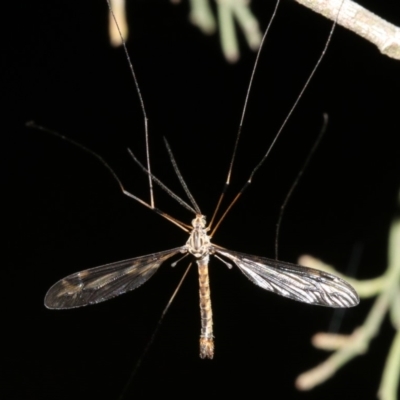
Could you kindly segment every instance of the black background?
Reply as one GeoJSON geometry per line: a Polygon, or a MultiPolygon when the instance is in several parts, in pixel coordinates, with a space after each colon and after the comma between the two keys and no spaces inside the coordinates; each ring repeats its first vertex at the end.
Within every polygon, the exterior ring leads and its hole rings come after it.
{"type": "MultiPolygon", "coordinates": [[[[171,269],[167,263],[139,290],[100,305],[69,311],[48,311],[43,304],[44,294],[55,281],[78,270],[180,246],[186,241],[185,233],[123,195],[106,169],[92,156],[56,138],[23,126],[30,119],[75,139],[104,157],[132,193],[148,200],[147,180],[126,154],[127,146],[144,159],[143,118],[124,54],[108,46],[107,7],[104,1],[17,2],[2,15],[7,27],[2,46],[2,160],[4,256],[2,265],[3,299],[2,337],[3,390],[9,391],[6,398],[47,399],[117,399],[153,331],[161,313],[182,274],[186,261],[171,269]]],[[[370,43],[338,27],[327,55],[267,162],[255,177],[254,183],[229,215],[214,238],[214,242],[230,249],[273,258],[275,225],[281,203],[320,130],[323,111],[331,115],[328,131],[285,212],[279,244],[281,259],[293,262],[303,253],[312,254],[346,272],[349,266],[359,279],[380,275],[386,267],[387,231],[395,209],[399,181],[400,153],[398,120],[400,107],[400,63],[381,55],[370,43]]],[[[295,391],[293,381],[298,374],[324,360],[327,355],[310,347],[312,333],[329,329],[333,310],[308,306],[269,294],[254,286],[236,269],[230,270],[214,259],[210,268],[216,343],[215,360],[206,362],[198,358],[199,317],[197,275],[193,268],[172,306],[155,341],[133,381],[126,398],[223,396],[304,399],[375,399],[393,331],[387,320],[379,337],[373,341],[369,353],[352,361],[327,383],[306,394],[295,391]]],[[[167,136],[183,174],[204,214],[210,216],[223,185],[255,55],[240,36],[242,59],[231,66],[222,57],[217,34],[207,38],[188,22],[188,4],[173,5],[165,1],[130,1],[128,7],[131,34],[128,44],[149,117],[153,172],[175,191],[182,193],[167,156],[161,137],[167,136]]],[[[230,193],[233,197],[269,145],[320,54],[332,23],[294,3],[283,1],[258,68],[245,122],[230,193]]],[[[400,26],[399,2],[362,1],[368,9],[400,26]]],[[[372,300],[364,300],[359,307],[345,312],[340,331],[350,333],[366,316],[372,300]]],[[[157,206],[187,223],[193,217],[157,189],[157,206]]],[[[274,3],[255,1],[252,7],[264,30],[274,3]]]]}

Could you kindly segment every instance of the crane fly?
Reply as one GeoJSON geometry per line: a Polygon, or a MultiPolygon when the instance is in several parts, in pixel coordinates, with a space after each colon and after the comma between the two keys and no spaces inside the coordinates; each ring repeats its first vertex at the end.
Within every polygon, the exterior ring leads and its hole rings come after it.
{"type": "MultiPolygon", "coordinates": [[[[338,308],[353,307],[359,303],[359,298],[355,290],[344,280],[332,274],[290,263],[229,250],[212,243],[211,238],[221,222],[236,201],[251,182],[254,174],[265,160],[299,99],[295,103],[265,156],[254,169],[245,185],[214,226],[214,221],[226,190],[222,193],[209,226],[195,201],[181,175],[168,143],[166,145],[175,171],[192,205],[191,206],[179,198],[155,177],[150,169],[146,112],[136,78],[124,41],[121,35],[124,48],[136,86],[144,115],[147,159],[147,167],[143,166],[135,156],[130,152],[134,160],[148,176],[150,189],[150,202],[148,203],[125,190],[116,174],[100,156],[76,142],[61,136],[67,140],[93,154],[107,167],[119,184],[123,193],[164,217],[188,233],[189,237],[184,245],[172,249],[99,266],[72,274],[54,284],[45,295],[45,306],[50,309],[67,309],[99,303],[135,289],[150,279],[164,262],[177,255],[192,255],[197,263],[199,278],[200,310],[201,318],[200,357],[212,359],[214,355],[214,346],[213,325],[208,268],[211,255],[217,257],[230,267],[235,264],[246,277],[256,285],[266,290],[291,299],[309,304],[338,308]],[[153,183],[159,185],[181,204],[192,212],[195,216],[190,225],[185,224],[154,207],[153,183]]],[[[232,168],[252,80],[262,45],[273,18],[272,17],[261,44],[254,67],[233,152],[225,188],[229,185],[232,168]]],[[[325,49],[311,75],[307,84],[323,56],[333,31],[333,26],[325,49]]]]}
{"type": "Polygon", "coordinates": [[[250,281],[264,289],[294,300],[310,304],[340,308],[345,308],[357,305],[359,301],[357,293],[346,281],[334,275],[322,271],[272,259],[232,251],[211,243],[204,215],[199,214],[192,220],[192,229],[187,243],[183,246],[168,250],[100,266],[72,274],[54,284],[46,294],[45,303],[46,307],[54,309],[64,309],[84,306],[101,302],[135,289],[147,281],[166,260],[180,253],[194,255],[198,267],[201,321],[200,352],[200,358],[213,358],[214,352],[213,327],[208,268],[209,260],[211,255],[219,255],[233,262],[250,281]]]}

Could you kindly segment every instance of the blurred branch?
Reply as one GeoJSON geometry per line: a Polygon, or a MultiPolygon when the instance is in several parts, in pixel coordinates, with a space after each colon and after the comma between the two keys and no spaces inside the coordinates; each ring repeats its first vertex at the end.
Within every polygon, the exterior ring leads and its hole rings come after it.
{"type": "MultiPolygon", "coordinates": [[[[249,46],[253,50],[257,50],[260,44],[262,35],[257,19],[250,10],[250,0],[215,0],[217,7],[218,22],[220,37],[220,41],[223,53],[227,61],[232,62],[236,62],[240,56],[237,33],[238,28],[241,30],[249,46]]],[[[218,26],[209,0],[189,0],[190,9],[189,18],[193,25],[197,26],[204,34],[214,34],[218,26]]],[[[111,4],[121,29],[122,35],[126,40],[128,37],[128,27],[125,10],[125,0],[111,0],[111,4]]],[[[111,18],[109,18],[109,31],[110,41],[113,46],[117,46],[121,45],[121,39],[111,18]]],[[[171,0],[172,3],[180,3],[180,0],[171,0]]]]}
{"type": "Polygon", "coordinates": [[[386,362],[379,391],[379,397],[383,400],[396,400],[400,373],[400,300],[400,217],[393,219],[389,234],[388,259],[388,267],[386,271],[381,277],[364,281],[358,281],[341,275],[333,268],[310,256],[302,256],[299,263],[313,268],[318,268],[341,276],[352,284],[358,292],[362,299],[374,295],[378,295],[363,325],[355,330],[351,335],[342,335],[327,333],[318,333],[312,339],[313,346],[328,351],[335,351],[329,358],[312,369],[299,375],[296,381],[297,388],[301,390],[308,390],[323,382],[335,374],[337,370],[353,358],[366,352],[372,339],[377,335],[385,315],[390,312],[393,325],[397,331],[386,362]]]}
{"type": "MultiPolygon", "coordinates": [[[[208,0],[190,0],[190,13],[189,18],[193,25],[197,26],[203,33],[208,35],[213,34],[216,30],[216,23],[210,4],[208,0]]],[[[180,1],[172,0],[173,3],[177,3],[180,1]]]]}
{"type": "MultiPolygon", "coordinates": [[[[192,24],[196,26],[206,35],[214,34],[219,26],[220,41],[223,53],[227,61],[236,62],[240,56],[238,41],[238,31],[242,32],[251,50],[257,50],[261,42],[262,33],[257,20],[250,9],[250,0],[214,0],[217,8],[217,22],[214,15],[210,0],[189,0],[190,11],[189,18],[192,24]]],[[[298,3],[334,21],[337,17],[337,23],[376,45],[380,52],[395,59],[400,59],[400,28],[384,20],[351,0],[294,0],[298,3]],[[342,8],[338,17],[339,7],[342,8]]],[[[122,35],[126,40],[129,34],[126,16],[125,0],[111,0],[111,4],[121,29],[122,35]]],[[[121,45],[120,37],[110,17],[109,22],[109,29],[110,41],[113,46],[121,45]]],[[[170,0],[173,4],[178,4],[182,0],[170,0]]]]}
{"type": "MultiPolygon", "coordinates": [[[[122,36],[126,40],[129,35],[129,29],[126,17],[126,13],[125,0],[111,0],[111,4],[114,14],[119,26],[122,36]]],[[[109,13],[109,32],[110,42],[112,46],[117,47],[121,45],[121,35],[120,35],[114,20],[110,12],[109,13]]]]}
{"type": "Polygon", "coordinates": [[[383,400],[393,400],[397,399],[397,393],[398,383],[400,371],[400,330],[398,330],[396,335],[394,339],[385,365],[381,383],[378,394],[379,398],[383,400]]]}
{"type": "Polygon", "coordinates": [[[320,260],[309,255],[304,255],[298,258],[298,262],[300,265],[304,265],[315,269],[322,270],[340,277],[350,283],[358,293],[361,298],[366,298],[374,296],[381,292],[385,284],[385,276],[378,277],[373,279],[364,280],[360,281],[344,275],[339,272],[333,267],[327,264],[320,260]]]}
{"type": "Polygon", "coordinates": [[[340,0],[294,0],[298,3],[320,14],[333,21],[336,19],[338,24],[350,30],[377,46],[381,53],[395,59],[400,59],[400,28],[384,20],[353,1],[347,0],[344,1],[340,0]],[[340,15],[337,19],[338,12],[341,6],[340,15]]]}

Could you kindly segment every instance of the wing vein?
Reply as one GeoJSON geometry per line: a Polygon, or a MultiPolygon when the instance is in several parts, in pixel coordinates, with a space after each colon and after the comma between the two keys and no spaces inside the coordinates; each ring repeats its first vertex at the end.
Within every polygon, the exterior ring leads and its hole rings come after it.
{"type": "Polygon", "coordinates": [[[332,307],[337,308],[341,307],[346,308],[355,306],[359,303],[359,299],[358,295],[352,286],[342,279],[326,272],[289,263],[280,261],[242,253],[225,249],[218,246],[213,246],[213,251],[232,261],[250,281],[264,289],[294,300],[310,304],[332,307]]]}
{"type": "Polygon", "coordinates": [[[185,250],[185,246],[173,249],[103,265],[75,273],[68,276],[55,283],[48,291],[45,298],[45,304],[47,308],[54,309],[63,309],[74,308],[101,302],[135,289],[144,283],[155,273],[162,263],[171,257],[185,250]]]}

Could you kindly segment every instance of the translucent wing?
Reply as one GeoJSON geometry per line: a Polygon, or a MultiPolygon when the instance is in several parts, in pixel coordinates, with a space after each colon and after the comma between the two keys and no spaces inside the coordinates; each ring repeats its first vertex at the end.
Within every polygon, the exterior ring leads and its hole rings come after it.
{"type": "Polygon", "coordinates": [[[52,309],[65,309],[79,307],[97,303],[110,299],[138,287],[147,281],[157,270],[163,262],[178,253],[184,248],[180,247],[178,248],[117,262],[96,267],[72,274],[59,281],[52,286],[47,293],[45,299],[45,307],[52,309]]]}
{"type": "Polygon", "coordinates": [[[235,263],[244,274],[248,278],[255,284],[266,290],[270,291],[291,299],[311,304],[339,308],[346,308],[355,306],[359,303],[359,299],[358,295],[351,285],[342,279],[331,274],[318,270],[280,261],[237,252],[214,246],[214,251],[235,263]]]}

